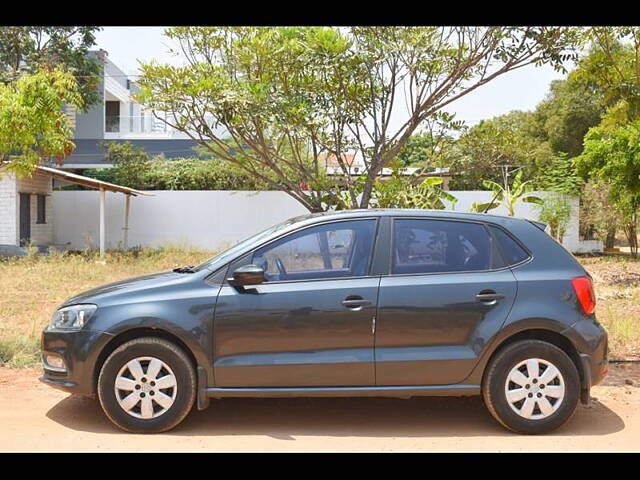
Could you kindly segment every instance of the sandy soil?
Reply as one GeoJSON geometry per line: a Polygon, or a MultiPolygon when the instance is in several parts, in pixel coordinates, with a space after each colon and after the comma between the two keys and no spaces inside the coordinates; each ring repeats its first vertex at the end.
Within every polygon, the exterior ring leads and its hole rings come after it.
{"type": "Polygon", "coordinates": [[[202,412],[194,410],[180,426],[168,433],[156,435],[131,435],[120,431],[105,418],[97,401],[70,396],[38,382],[39,370],[0,368],[0,451],[335,451],[640,451],[640,364],[610,365],[610,373],[603,384],[592,389],[593,402],[590,407],[580,406],[572,419],[554,433],[544,436],[520,436],[504,430],[488,414],[480,397],[456,398],[419,398],[408,400],[384,399],[229,399],[213,401],[209,409],[202,412]]]}

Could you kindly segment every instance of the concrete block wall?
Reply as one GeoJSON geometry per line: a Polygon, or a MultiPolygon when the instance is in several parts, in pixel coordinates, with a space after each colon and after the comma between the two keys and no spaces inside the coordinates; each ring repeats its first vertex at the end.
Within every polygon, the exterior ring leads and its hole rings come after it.
{"type": "Polygon", "coordinates": [[[18,227],[17,218],[17,199],[16,180],[13,173],[4,173],[0,170],[0,244],[17,245],[17,231],[18,227]]]}
{"type": "MultiPolygon", "coordinates": [[[[172,243],[194,246],[211,251],[219,251],[233,245],[258,232],[294,216],[308,213],[304,207],[286,193],[274,191],[260,192],[238,191],[154,191],[152,196],[131,198],[129,246],[156,247],[172,243]]],[[[99,200],[97,191],[55,191],[53,195],[54,213],[54,244],[74,249],[96,248],[98,243],[99,200]]],[[[123,239],[124,215],[124,195],[106,192],[106,245],[108,249],[120,247],[123,239]]],[[[460,212],[468,211],[474,201],[489,202],[494,194],[488,191],[451,191],[459,199],[455,206],[449,204],[448,209],[460,212]]],[[[581,248],[578,236],[578,198],[572,198],[572,218],[563,242],[567,250],[576,251],[581,248]]],[[[521,203],[516,206],[516,216],[534,220],[538,218],[539,211],[533,204],[521,203]]],[[[506,210],[502,206],[490,212],[499,215],[506,215],[506,210]]]]}

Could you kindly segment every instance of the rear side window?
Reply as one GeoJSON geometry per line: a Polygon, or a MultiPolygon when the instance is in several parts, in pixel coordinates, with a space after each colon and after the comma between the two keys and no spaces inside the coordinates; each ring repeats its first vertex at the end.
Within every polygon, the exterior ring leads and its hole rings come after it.
{"type": "Polygon", "coordinates": [[[430,273],[489,270],[491,265],[490,244],[488,232],[482,224],[473,223],[424,219],[395,219],[394,224],[392,274],[430,273]]]}
{"type": "Polygon", "coordinates": [[[497,241],[500,252],[504,260],[504,264],[498,266],[501,267],[513,265],[521,262],[528,258],[529,254],[510,236],[501,229],[493,226],[489,226],[493,233],[497,241]]]}

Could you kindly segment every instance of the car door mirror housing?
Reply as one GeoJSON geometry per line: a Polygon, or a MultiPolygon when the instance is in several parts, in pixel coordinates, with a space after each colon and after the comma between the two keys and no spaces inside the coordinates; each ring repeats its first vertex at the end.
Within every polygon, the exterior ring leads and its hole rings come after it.
{"type": "Polygon", "coordinates": [[[238,286],[255,285],[263,283],[265,280],[265,273],[263,268],[254,264],[248,264],[250,265],[245,265],[235,270],[232,277],[226,281],[233,286],[238,286]]]}

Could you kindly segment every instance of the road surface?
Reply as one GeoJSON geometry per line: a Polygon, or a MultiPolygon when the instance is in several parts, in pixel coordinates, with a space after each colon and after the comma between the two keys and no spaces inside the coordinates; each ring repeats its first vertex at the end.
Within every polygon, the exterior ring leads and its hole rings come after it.
{"type": "Polygon", "coordinates": [[[353,399],[226,399],[212,402],[208,411],[192,411],[185,421],[171,432],[155,435],[136,435],[124,433],[111,424],[103,414],[97,401],[74,397],[55,390],[37,381],[40,371],[36,369],[11,369],[0,366],[0,451],[469,451],[640,451],[640,364],[622,366],[611,365],[605,383],[592,389],[593,403],[589,408],[580,405],[574,417],[556,432],[543,436],[522,436],[505,431],[487,412],[480,397],[456,398],[417,398],[409,400],[375,398],[353,399]]]}

